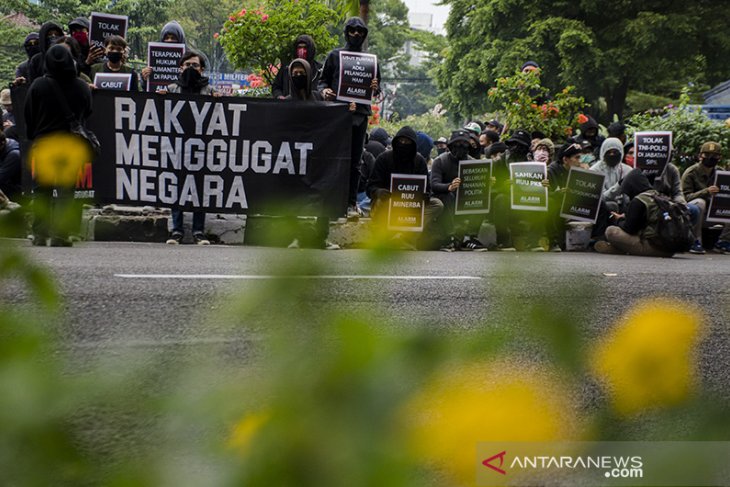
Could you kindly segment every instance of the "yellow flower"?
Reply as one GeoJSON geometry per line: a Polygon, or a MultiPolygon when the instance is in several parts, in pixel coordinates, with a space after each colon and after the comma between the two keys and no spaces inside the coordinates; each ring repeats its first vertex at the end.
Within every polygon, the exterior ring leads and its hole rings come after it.
{"type": "Polygon", "coordinates": [[[59,133],[38,139],[32,146],[30,155],[35,179],[42,185],[48,186],[73,187],[79,178],[82,167],[93,159],[89,145],[78,136],[68,133],[59,133]]]}
{"type": "Polygon", "coordinates": [[[697,375],[694,352],[701,337],[702,319],[697,311],[686,305],[667,300],[654,300],[642,304],[631,310],[615,328],[601,341],[593,352],[592,363],[595,374],[604,382],[610,393],[614,409],[621,415],[631,415],[647,409],[677,404],[686,399],[694,389],[697,375]]]}
{"type": "Polygon", "coordinates": [[[249,451],[253,439],[263,426],[269,421],[270,417],[269,413],[253,413],[247,415],[235,425],[230,439],[227,445],[232,449],[238,450],[244,455],[249,451]]]}
{"type": "Polygon", "coordinates": [[[475,478],[477,444],[481,442],[510,441],[550,441],[563,439],[575,439],[577,420],[567,394],[556,376],[537,367],[514,362],[503,361],[468,366],[450,371],[440,376],[409,402],[404,413],[410,450],[422,461],[444,467],[461,483],[474,484],[475,478]]]}

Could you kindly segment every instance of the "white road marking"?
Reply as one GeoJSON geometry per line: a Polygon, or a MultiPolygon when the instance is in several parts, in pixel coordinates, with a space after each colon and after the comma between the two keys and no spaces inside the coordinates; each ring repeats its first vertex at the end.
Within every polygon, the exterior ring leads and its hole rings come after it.
{"type": "Polygon", "coordinates": [[[126,279],[146,279],[151,280],[155,279],[200,280],[258,280],[291,279],[332,280],[466,280],[482,280],[482,278],[477,276],[410,276],[380,275],[286,275],[279,276],[273,275],[233,275],[211,274],[114,274],[114,277],[126,279]]]}

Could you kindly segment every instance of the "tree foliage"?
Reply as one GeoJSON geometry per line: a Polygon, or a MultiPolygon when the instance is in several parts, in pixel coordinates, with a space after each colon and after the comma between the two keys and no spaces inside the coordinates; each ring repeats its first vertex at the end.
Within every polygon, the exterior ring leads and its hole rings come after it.
{"type": "Polygon", "coordinates": [[[27,59],[23,46],[23,42],[25,37],[30,30],[18,27],[6,21],[0,21],[0,86],[5,87],[15,79],[15,70],[18,64],[27,59]]]}
{"type": "Polygon", "coordinates": [[[617,0],[609,2],[553,0],[446,0],[452,7],[446,26],[451,47],[440,69],[439,83],[446,93],[448,106],[463,115],[480,113],[489,108],[486,93],[496,78],[511,74],[527,60],[534,60],[541,64],[545,85],[555,91],[561,86],[572,85],[596,107],[598,98],[605,98],[606,113],[602,115],[607,119],[614,114],[622,115],[628,90],[633,89],[652,94],[675,92],[690,81],[711,84],[730,77],[730,66],[726,61],[730,53],[730,40],[725,31],[730,19],[730,11],[720,2],[701,0],[617,0]]]}
{"type": "Polygon", "coordinates": [[[327,29],[336,24],[339,18],[336,12],[318,0],[301,0],[296,2],[269,0],[260,8],[245,8],[231,14],[217,37],[233,67],[240,69],[253,69],[261,72],[269,83],[274,79],[278,63],[290,59],[293,44],[299,35],[308,34],[314,39],[318,52],[324,53],[335,47],[337,40],[327,29]]]}

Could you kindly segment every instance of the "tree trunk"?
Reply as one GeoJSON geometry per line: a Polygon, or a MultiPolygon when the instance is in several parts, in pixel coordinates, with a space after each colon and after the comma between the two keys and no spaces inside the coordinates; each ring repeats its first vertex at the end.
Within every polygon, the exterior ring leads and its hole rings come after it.
{"type": "Polygon", "coordinates": [[[623,120],[623,114],[625,107],[627,95],[628,94],[629,82],[628,78],[624,78],[618,86],[616,86],[614,90],[610,91],[606,99],[608,113],[607,114],[609,119],[612,120],[614,115],[617,115],[620,120],[623,120]]]}
{"type": "Polygon", "coordinates": [[[368,0],[360,0],[359,3],[360,4],[359,9],[359,15],[360,17],[366,25],[369,23],[369,11],[370,13],[369,5],[370,1],[368,0]]]}

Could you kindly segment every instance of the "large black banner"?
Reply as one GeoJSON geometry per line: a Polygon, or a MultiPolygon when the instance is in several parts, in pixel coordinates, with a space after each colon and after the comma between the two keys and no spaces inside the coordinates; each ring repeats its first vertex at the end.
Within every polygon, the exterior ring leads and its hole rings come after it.
{"type": "Polygon", "coordinates": [[[94,95],[94,111],[89,123],[101,142],[102,151],[94,168],[94,187],[97,200],[106,203],[178,207],[224,213],[276,213],[293,211],[300,215],[317,215],[324,205],[330,215],[342,214],[346,206],[350,152],[351,116],[346,106],[321,103],[292,103],[244,98],[217,98],[188,95],[137,93],[122,94],[98,90],[94,95]]]}

